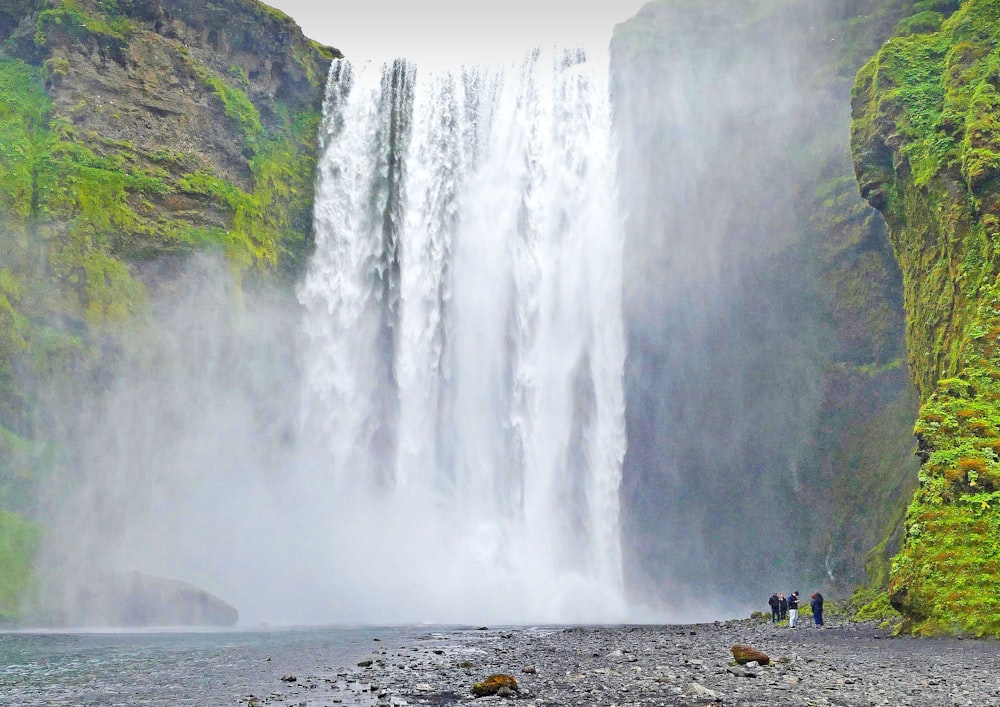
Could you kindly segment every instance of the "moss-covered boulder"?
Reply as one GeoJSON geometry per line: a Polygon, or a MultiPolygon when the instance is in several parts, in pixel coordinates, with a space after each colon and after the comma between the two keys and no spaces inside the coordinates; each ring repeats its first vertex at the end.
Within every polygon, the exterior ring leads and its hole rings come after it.
{"type": "Polygon", "coordinates": [[[473,693],[476,697],[483,697],[496,695],[502,692],[515,692],[519,690],[519,686],[517,681],[514,677],[504,674],[493,674],[488,677],[482,682],[474,684],[472,689],[473,693]]]}
{"type": "Polygon", "coordinates": [[[884,215],[903,275],[910,368],[923,402],[916,427],[922,464],[917,491],[906,516],[904,547],[893,563],[890,584],[892,605],[905,616],[905,628],[918,633],[1000,635],[1000,484],[1000,394],[996,336],[1000,331],[997,277],[1000,272],[1000,60],[1000,1],[968,0],[961,2],[917,2],[915,15],[898,25],[896,34],[860,72],[854,88],[852,142],[857,177],[863,195],[884,215]]]}

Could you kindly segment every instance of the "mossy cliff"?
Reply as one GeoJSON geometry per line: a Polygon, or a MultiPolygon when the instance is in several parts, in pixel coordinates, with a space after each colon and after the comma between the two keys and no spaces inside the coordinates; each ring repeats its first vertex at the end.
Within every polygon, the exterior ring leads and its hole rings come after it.
{"type": "Polygon", "coordinates": [[[323,89],[330,60],[340,53],[306,39],[290,17],[253,0],[0,0],[0,510],[0,609],[0,619],[16,614],[17,596],[26,587],[31,548],[39,531],[32,524],[34,482],[61,453],[51,445],[39,396],[46,382],[72,371],[77,378],[97,375],[99,359],[113,356],[120,325],[148,311],[148,288],[185,254],[210,248],[225,253],[233,278],[294,277],[303,264],[311,238],[313,180],[323,89]]]}
{"type": "Polygon", "coordinates": [[[890,584],[891,603],[906,616],[906,627],[914,632],[1000,635],[1000,293],[998,288],[1000,229],[1000,2],[994,0],[937,1],[917,2],[916,13],[903,23],[859,74],[854,88],[852,141],[857,178],[863,195],[884,215],[903,276],[910,369],[923,401],[915,428],[922,462],[918,488],[906,516],[904,546],[893,562],[890,584]]]}

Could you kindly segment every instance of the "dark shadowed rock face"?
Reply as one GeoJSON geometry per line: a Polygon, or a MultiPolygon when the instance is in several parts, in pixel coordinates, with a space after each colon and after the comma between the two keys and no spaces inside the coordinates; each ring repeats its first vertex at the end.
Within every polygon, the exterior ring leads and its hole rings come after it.
{"type": "Polygon", "coordinates": [[[710,592],[714,601],[735,603],[770,594],[775,582],[804,579],[845,593],[869,574],[885,572],[905,503],[916,482],[911,433],[917,400],[906,379],[901,281],[881,218],[860,198],[848,158],[849,90],[854,71],[876,50],[899,17],[900,7],[870,0],[852,3],[659,0],[616,29],[612,46],[613,87],[621,157],[621,194],[627,215],[623,302],[629,350],[625,373],[627,446],[622,489],[626,573],[642,602],[710,592]]]}

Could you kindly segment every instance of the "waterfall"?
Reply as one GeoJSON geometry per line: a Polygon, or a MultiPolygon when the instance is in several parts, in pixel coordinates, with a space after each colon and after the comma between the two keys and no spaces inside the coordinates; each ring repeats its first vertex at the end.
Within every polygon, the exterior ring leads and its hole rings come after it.
{"type": "Polygon", "coordinates": [[[300,481],[307,491],[329,498],[330,525],[316,523],[315,533],[335,532],[337,550],[326,558],[342,592],[330,600],[365,620],[611,621],[624,617],[618,492],[625,444],[622,380],[625,353],[621,306],[622,223],[619,215],[607,72],[581,50],[535,51],[516,64],[429,70],[402,59],[388,64],[333,62],[328,82],[316,198],[316,250],[297,296],[304,309],[305,342],[301,432],[304,460],[300,481]]]}

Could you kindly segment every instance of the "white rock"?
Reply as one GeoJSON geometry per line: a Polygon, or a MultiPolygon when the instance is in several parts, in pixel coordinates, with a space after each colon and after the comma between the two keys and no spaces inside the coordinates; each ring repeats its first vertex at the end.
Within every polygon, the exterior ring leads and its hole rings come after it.
{"type": "Polygon", "coordinates": [[[694,696],[707,698],[715,700],[721,700],[722,698],[720,694],[698,683],[691,683],[688,687],[689,690],[694,696]]]}

